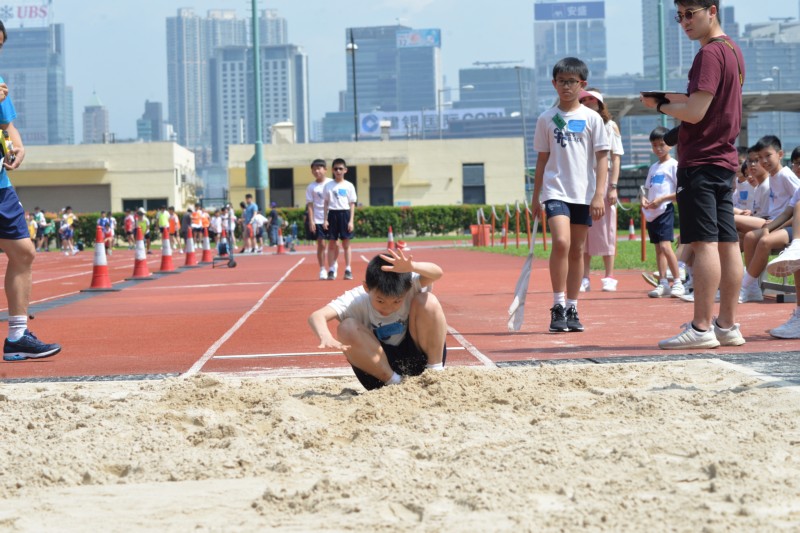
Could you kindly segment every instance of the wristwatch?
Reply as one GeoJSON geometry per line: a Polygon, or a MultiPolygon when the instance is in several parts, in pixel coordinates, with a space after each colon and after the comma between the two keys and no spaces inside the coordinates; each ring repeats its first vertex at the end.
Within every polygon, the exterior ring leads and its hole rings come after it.
{"type": "Polygon", "coordinates": [[[611,183],[610,185],[609,183],[609,187],[612,189],[617,189],[618,187],[619,186],[615,183],[611,183]]]}

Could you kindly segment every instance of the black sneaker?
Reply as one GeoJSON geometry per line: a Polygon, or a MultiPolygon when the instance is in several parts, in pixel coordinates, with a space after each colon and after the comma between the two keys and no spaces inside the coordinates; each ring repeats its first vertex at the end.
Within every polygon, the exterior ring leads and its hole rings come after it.
{"type": "Polygon", "coordinates": [[[560,304],[556,304],[550,309],[551,313],[551,321],[549,329],[550,332],[565,332],[569,331],[567,323],[566,313],[564,307],[560,304]]]}
{"type": "Polygon", "coordinates": [[[344,280],[352,280],[353,278],[352,272],[348,269],[346,269],[344,273],[344,280]]]}
{"type": "Polygon", "coordinates": [[[22,337],[17,341],[13,342],[6,339],[4,345],[4,354],[3,359],[6,361],[20,361],[28,359],[44,358],[52,356],[60,352],[61,346],[57,344],[46,344],[39,340],[33,333],[26,329],[22,337]]]}
{"type": "Polygon", "coordinates": [[[334,270],[329,270],[328,272],[327,279],[330,280],[335,280],[335,274],[334,270]]]}
{"type": "Polygon", "coordinates": [[[570,306],[566,311],[566,323],[569,331],[574,332],[584,332],[584,326],[580,323],[577,310],[575,306],[570,306]]]}

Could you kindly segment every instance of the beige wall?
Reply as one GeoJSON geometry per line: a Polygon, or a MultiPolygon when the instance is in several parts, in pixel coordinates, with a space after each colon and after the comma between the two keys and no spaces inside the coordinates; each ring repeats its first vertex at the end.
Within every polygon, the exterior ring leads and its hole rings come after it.
{"type": "Polygon", "coordinates": [[[36,194],[40,191],[55,187],[62,188],[90,186],[92,191],[100,191],[104,185],[108,191],[108,197],[104,203],[93,196],[85,200],[86,205],[74,204],[75,210],[92,211],[110,208],[114,211],[121,211],[123,199],[156,198],[167,198],[169,203],[181,209],[195,200],[195,176],[194,153],[174,143],[156,143],[100,144],[45,146],[26,146],[26,156],[22,166],[11,173],[11,181],[26,200],[26,209],[38,203],[43,209],[56,210],[64,206],[52,206],[44,202],[52,202],[52,194],[36,194]],[[187,178],[185,184],[182,178],[184,174],[187,178]]]}
{"type": "MultiPolygon", "coordinates": [[[[329,175],[332,158],[343,157],[350,167],[357,167],[359,203],[369,206],[369,165],[391,165],[393,170],[394,196],[395,205],[448,205],[462,203],[462,164],[483,163],[485,170],[486,203],[501,204],[524,200],[525,196],[523,142],[521,138],[493,138],[489,139],[428,140],[345,143],[322,143],[287,145],[263,145],[268,168],[292,168],[294,176],[294,204],[299,207],[305,204],[305,188],[313,179],[309,166],[312,160],[319,157],[327,159],[329,175]]],[[[245,188],[245,162],[255,154],[253,145],[229,146],[229,186],[231,201],[236,205],[248,192],[255,193],[252,188],[245,188]]],[[[265,194],[269,202],[269,188],[265,194]]]]}

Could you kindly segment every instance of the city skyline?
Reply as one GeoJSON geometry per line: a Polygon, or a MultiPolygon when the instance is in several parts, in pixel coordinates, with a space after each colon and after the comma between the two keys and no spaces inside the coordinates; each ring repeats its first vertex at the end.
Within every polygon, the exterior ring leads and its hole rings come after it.
{"type": "MultiPolygon", "coordinates": [[[[346,89],[346,56],[343,37],[346,27],[401,24],[415,28],[439,28],[442,32],[442,65],[447,85],[457,84],[459,70],[472,67],[475,61],[521,60],[523,66],[533,67],[533,1],[493,4],[471,0],[386,0],[377,3],[353,2],[354,10],[344,10],[332,4],[313,0],[299,3],[282,0],[259,3],[259,11],[272,8],[288,21],[289,43],[302,47],[309,58],[312,120],[318,120],[327,112],[338,110],[339,92],[346,89]]],[[[114,4],[112,8],[95,0],[54,0],[52,22],[65,24],[67,82],[74,90],[75,116],[79,117],[95,90],[108,108],[112,132],[119,138],[136,137],[136,121],[143,113],[145,100],[167,103],[166,18],[176,14],[179,7],[191,7],[201,16],[211,9],[232,9],[219,0],[171,1],[144,0],[134,5],[114,4]],[[96,16],[85,17],[86,10],[97,6],[96,16]]],[[[618,0],[606,0],[606,22],[608,30],[608,74],[635,74],[642,71],[641,4],[618,0]]],[[[798,4],[766,0],[756,4],[742,0],[730,0],[722,5],[735,7],[736,18],[742,28],[748,23],[762,22],[771,17],[798,17],[798,4]]],[[[236,9],[238,16],[244,18],[250,15],[250,3],[243,2],[236,9]]]]}

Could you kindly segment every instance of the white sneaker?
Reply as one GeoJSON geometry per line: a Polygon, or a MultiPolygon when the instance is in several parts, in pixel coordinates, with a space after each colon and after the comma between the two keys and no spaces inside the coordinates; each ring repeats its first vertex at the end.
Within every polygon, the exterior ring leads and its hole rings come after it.
{"type": "Polygon", "coordinates": [[[320,270],[319,275],[319,279],[322,280],[327,280],[327,271],[325,267],[321,267],[320,270]]]}
{"type": "Polygon", "coordinates": [[[679,334],[671,338],[660,341],[658,344],[660,349],[665,349],[712,348],[720,347],[720,343],[715,334],[713,328],[705,332],[699,332],[695,330],[690,322],[682,325],[683,331],[679,334]]]}
{"type": "Polygon", "coordinates": [[[582,277],[581,285],[579,291],[582,292],[589,292],[590,290],[590,279],[585,277],[583,279],[582,277]]]}
{"type": "Polygon", "coordinates": [[[660,283],[655,289],[651,290],[647,295],[652,298],[671,297],[671,291],[670,287],[666,284],[662,284],[660,283]]]}
{"type": "Polygon", "coordinates": [[[656,288],[659,284],[658,277],[658,275],[655,276],[648,272],[642,272],[642,276],[643,278],[646,282],[656,288]]]}
{"type": "MultiPolygon", "coordinates": [[[[685,295],[679,297],[680,300],[693,303],[695,301],[694,292],[690,292],[692,293],[684,294],[685,295]]],[[[720,294],[719,289],[716,293],[714,302],[715,301],[717,304],[720,300],[720,294]]]]}
{"type": "Polygon", "coordinates": [[[617,290],[618,280],[613,278],[607,277],[601,279],[602,287],[602,291],[613,292],[617,290]]]}
{"type": "Polygon", "coordinates": [[[685,293],[689,293],[693,291],[693,278],[690,276],[683,284],[685,293]]]}
{"type": "Polygon", "coordinates": [[[769,331],[771,336],[784,339],[800,339],[800,316],[794,311],[787,322],[769,331]]]}
{"type": "Polygon", "coordinates": [[[740,331],[739,324],[735,323],[731,328],[727,329],[720,328],[717,324],[715,316],[712,321],[713,329],[715,335],[721,346],[740,346],[746,343],[740,331]]]}
{"type": "Polygon", "coordinates": [[[800,270],[800,249],[789,247],[782,251],[779,256],[768,263],[766,269],[769,274],[779,277],[786,277],[800,270]]]}
{"type": "Polygon", "coordinates": [[[739,303],[756,302],[760,302],[764,300],[763,295],[761,290],[757,282],[755,282],[748,287],[742,287],[740,290],[739,303]]]}
{"type": "Polygon", "coordinates": [[[672,297],[678,298],[684,295],[686,291],[684,285],[677,279],[673,284],[670,291],[672,297]]]}

